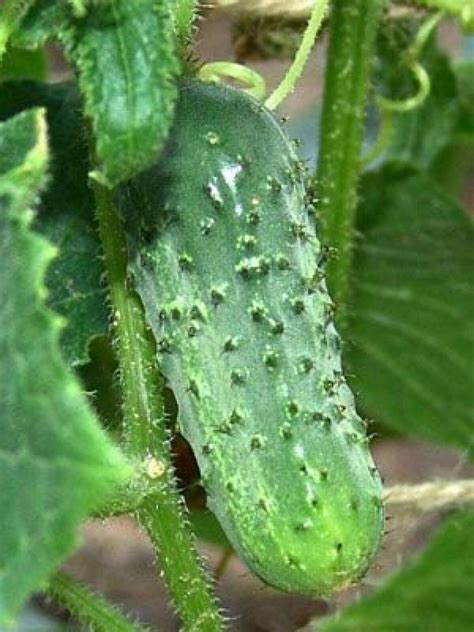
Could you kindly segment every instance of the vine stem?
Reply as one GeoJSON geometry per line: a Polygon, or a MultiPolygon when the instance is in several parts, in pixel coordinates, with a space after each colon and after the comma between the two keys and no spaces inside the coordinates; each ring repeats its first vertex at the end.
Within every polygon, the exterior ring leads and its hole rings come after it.
{"type": "Polygon", "coordinates": [[[327,11],[329,0],[315,0],[315,4],[296,55],[291,65],[282,81],[276,89],[265,102],[266,107],[271,110],[276,109],[293,90],[295,85],[302,73],[309,57],[312,48],[327,11]]]}
{"type": "Polygon", "coordinates": [[[122,390],[125,443],[130,457],[140,462],[151,484],[151,491],[145,495],[135,512],[138,521],[147,531],[156,552],[171,597],[181,619],[183,631],[198,630],[205,632],[214,632],[223,629],[222,620],[210,588],[210,582],[197,553],[194,536],[186,516],[183,503],[177,489],[170,454],[170,443],[165,421],[161,379],[156,362],[155,346],[145,320],[142,304],[133,289],[127,276],[126,239],[121,219],[113,206],[113,192],[96,181],[93,185],[95,195],[100,235],[102,242],[113,316],[113,323],[122,390]]]}
{"type": "Polygon", "coordinates": [[[391,505],[402,505],[406,506],[411,510],[415,509],[421,512],[437,510],[450,507],[468,505],[474,503],[474,479],[465,479],[463,480],[426,482],[414,485],[397,485],[387,488],[384,493],[385,501],[391,505]]]}
{"type": "Polygon", "coordinates": [[[344,328],[345,317],[344,310],[349,284],[357,193],[357,187],[366,108],[377,25],[386,0],[337,0],[333,5],[330,21],[330,30],[323,104],[320,149],[316,187],[321,213],[324,243],[335,253],[328,263],[328,275],[329,289],[338,307],[337,318],[339,326],[344,328]]]}
{"type": "Polygon", "coordinates": [[[133,622],[95,593],[80,583],[61,573],[56,573],[49,581],[47,591],[52,598],[69,612],[74,615],[82,622],[89,625],[94,632],[145,632],[144,628],[133,622]]]}

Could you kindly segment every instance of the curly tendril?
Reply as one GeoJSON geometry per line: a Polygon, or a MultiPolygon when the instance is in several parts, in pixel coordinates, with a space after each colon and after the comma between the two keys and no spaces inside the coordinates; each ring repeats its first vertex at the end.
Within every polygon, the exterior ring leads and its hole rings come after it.
{"type": "Polygon", "coordinates": [[[371,149],[361,160],[361,167],[365,167],[382,154],[390,143],[393,129],[393,114],[409,112],[421,106],[429,95],[431,88],[431,83],[429,75],[424,67],[418,60],[430,36],[444,15],[441,11],[428,18],[419,29],[413,42],[404,55],[408,68],[415,78],[418,87],[416,93],[405,99],[392,99],[378,95],[374,98],[380,112],[380,123],[378,135],[371,149]]]}
{"type": "MultiPolygon", "coordinates": [[[[266,99],[265,104],[268,109],[275,110],[293,90],[303,71],[327,11],[329,0],[316,0],[300,45],[293,61],[282,81],[272,94],[266,99]]],[[[231,77],[249,85],[245,91],[260,100],[264,99],[266,93],[265,82],[260,74],[242,65],[224,61],[206,63],[198,73],[200,78],[205,81],[221,82],[223,77],[231,77]]]]}

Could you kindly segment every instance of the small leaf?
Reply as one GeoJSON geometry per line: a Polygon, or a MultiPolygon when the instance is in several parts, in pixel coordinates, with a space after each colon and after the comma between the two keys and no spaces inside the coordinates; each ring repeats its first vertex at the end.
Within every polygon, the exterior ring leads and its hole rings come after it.
{"type": "Polygon", "coordinates": [[[0,269],[0,408],[2,412],[0,439],[0,516],[0,624],[9,624],[26,598],[46,580],[51,572],[74,547],[76,527],[128,473],[125,463],[103,434],[87,405],[77,382],[65,369],[58,350],[60,319],[44,307],[45,290],[43,280],[46,267],[55,253],[55,248],[30,230],[32,215],[29,209],[44,182],[47,160],[45,122],[40,110],[32,110],[21,114],[0,125],[0,242],[3,264],[0,269]]]}
{"type": "Polygon", "coordinates": [[[39,210],[35,220],[35,228],[58,248],[59,252],[49,266],[46,277],[46,284],[48,288],[48,304],[67,320],[61,332],[61,347],[65,358],[70,365],[82,364],[88,360],[88,344],[93,337],[107,332],[107,312],[105,287],[101,281],[103,274],[100,244],[96,229],[94,215],[94,200],[87,180],[89,167],[86,142],[84,137],[80,98],[73,84],[46,85],[38,83],[18,81],[4,84],[4,89],[0,93],[0,121],[24,109],[39,106],[47,108],[47,117],[52,157],[50,178],[40,200],[39,210]]]}
{"type": "Polygon", "coordinates": [[[156,157],[167,135],[172,119],[173,104],[177,94],[173,79],[178,70],[170,11],[170,0],[158,3],[154,0],[110,0],[105,2],[91,4],[84,18],[74,19],[71,14],[59,34],[70,60],[75,63],[79,72],[79,83],[84,97],[86,114],[91,118],[96,138],[98,159],[102,165],[105,177],[111,185],[130,177],[151,164],[156,157]]]}
{"type": "Polygon", "coordinates": [[[474,593],[472,581],[474,574],[474,511],[452,516],[435,536],[424,553],[416,560],[389,579],[371,596],[350,607],[325,623],[319,620],[317,630],[324,632],[412,632],[424,630],[431,632],[467,632],[474,629],[474,593]]]}
{"type": "Polygon", "coordinates": [[[361,235],[356,246],[353,283],[349,307],[350,319],[347,357],[353,377],[352,384],[366,413],[401,432],[460,447],[474,457],[474,380],[473,361],[474,329],[472,318],[474,311],[474,228],[471,218],[427,176],[402,166],[387,165],[384,169],[363,177],[358,212],[358,229],[361,235]]]}

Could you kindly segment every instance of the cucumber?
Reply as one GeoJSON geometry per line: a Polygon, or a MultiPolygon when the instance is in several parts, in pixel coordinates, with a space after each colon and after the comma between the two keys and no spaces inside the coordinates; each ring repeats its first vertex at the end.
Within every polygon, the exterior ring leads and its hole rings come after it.
{"type": "Polygon", "coordinates": [[[368,448],[365,424],[356,413],[353,398],[341,371],[341,343],[333,323],[333,305],[324,282],[324,252],[316,236],[314,213],[305,196],[305,170],[275,117],[257,101],[235,88],[187,79],[181,87],[174,125],[165,149],[157,164],[118,189],[117,201],[128,228],[131,271],[157,343],[160,366],[178,400],[180,430],[191,445],[198,462],[209,504],[236,550],[249,567],[267,583],[283,590],[324,595],[353,583],[364,574],[379,544],[384,521],[380,479],[368,448]]]}

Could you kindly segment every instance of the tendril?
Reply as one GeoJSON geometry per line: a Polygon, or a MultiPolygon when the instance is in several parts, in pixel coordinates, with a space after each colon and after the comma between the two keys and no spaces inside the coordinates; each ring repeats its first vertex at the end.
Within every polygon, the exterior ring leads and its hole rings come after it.
{"type": "Polygon", "coordinates": [[[444,12],[437,12],[426,20],[419,29],[413,42],[404,55],[407,65],[417,84],[417,91],[410,97],[403,99],[392,99],[379,95],[375,96],[375,102],[380,112],[380,122],[378,134],[371,149],[361,160],[361,168],[365,167],[382,154],[390,143],[393,129],[394,113],[405,113],[413,110],[421,106],[429,95],[431,88],[431,83],[429,75],[425,68],[418,60],[433,31],[443,17],[444,12]]]}
{"type": "Polygon", "coordinates": [[[263,100],[266,93],[266,86],[264,78],[257,72],[243,65],[226,61],[218,61],[205,64],[199,71],[198,75],[203,81],[221,83],[224,78],[233,78],[248,86],[244,91],[253,96],[259,100],[263,100]]]}
{"type": "Polygon", "coordinates": [[[293,61],[282,81],[272,94],[268,98],[265,103],[266,107],[271,110],[276,109],[293,90],[304,69],[327,11],[329,0],[316,0],[309,20],[300,45],[293,61]]]}

